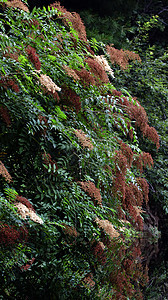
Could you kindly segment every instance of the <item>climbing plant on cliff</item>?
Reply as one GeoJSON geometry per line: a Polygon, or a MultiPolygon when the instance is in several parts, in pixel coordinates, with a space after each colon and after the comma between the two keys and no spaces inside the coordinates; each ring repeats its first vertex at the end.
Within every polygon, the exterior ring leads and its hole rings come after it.
{"type": "Polygon", "coordinates": [[[31,299],[35,298],[52,299],[93,299],[142,299],[141,287],[147,282],[147,270],[142,268],[140,247],[136,239],[143,230],[143,212],[142,205],[148,202],[148,185],[143,174],[144,169],[153,167],[153,160],[151,154],[141,149],[143,144],[136,133],[140,132],[143,140],[149,139],[159,149],[159,140],[156,130],[148,124],[148,117],[140,102],[125,90],[117,91],[113,84],[114,76],[112,66],[117,63],[124,69],[128,67],[130,61],[141,63],[139,54],[128,51],[120,51],[108,44],[104,49],[105,55],[97,55],[100,45],[88,40],[83,22],[78,14],[69,12],[57,2],[47,8],[37,9],[29,12],[26,2],[12,0],[2,3],[3,11],[0,15],[1,32],[0,55],[1,72],[0,77],[0,137],[1,141],[0,160],[1,191],[0,198],[0,275],[1,285],[0,290],[2,299],[31,299]]]}

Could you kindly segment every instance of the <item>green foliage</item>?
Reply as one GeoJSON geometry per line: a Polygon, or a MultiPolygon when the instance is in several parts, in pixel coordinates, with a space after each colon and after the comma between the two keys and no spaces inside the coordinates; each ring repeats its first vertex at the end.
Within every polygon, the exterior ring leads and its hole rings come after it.
{"type": "MultiPolygon", "coordinates": [[[[34,9],[31,14],[19,9],[7,8],[0,15],[1,20],[0,65],[1,69],[0,78],[0,137],[1,141],[0,162],[0,180],[1,186],[0,209],[0,260],[1,298],[22,299],[40,299],[78,299],[110,299],[111,295],[119,297],[122,292],[125,297],[134,297],[142,284],[137,285],[136,270],[140,267],[136,260],[139,253],[138,247],[133,251],[131,247],[142,225],[142,219],[140,212],[131,214],[131,201],[126,204],[122,188],[134,186],[143,198],[140,203],[133,194],[134,205],[140,210],[144,198],[142,188],[138,184],[139,172],[131,161],[140,155],[144,147],[136,125],[136,118],[131,118],[128,107],[137,110],[140,106],[123,85],[123,92],[116,91],[100,64],[96,62],[95,55],[91,49],[105,51],[105,45],[93,39],[89,42],[79,38],[80,34],[73,27],[73,22],[67,24],[58,10],[53,8],[34,9]],[[133,273],[125,271],[129,258],[134,264],[133,273]],[[130,159],[121,152],[122,145],[130,154],[130,159]],[[124,227],[121,219],[123,215],[127,221],[124,227]],[[120,283],[125,283],[124,288],[120,283]]],[[[115,80],[119,86],[121,78],[115,80]]],[[[142,272],[138,272],[138,278],[142,277],[142,272]]],[[[130,75],[131,66],[127,74],[130,75]]]]}
{"type": "Polygon", "coordinates": [[[143,59],[142,64],[137,66],[133,66],[128,70],[124,72],[120,71],[120,78],[118,88],[123,85],[137,97],[140,99],[146,109],[151,124],[156,128],[160,138],[160,142],[161,146],[158,152],[155,151],[150,144],[145,144],[145,150],[147,146],[149,150],[155,157],[155,166],[152,170],[148,171],[148,179],[151,185],[152,200],[157,204],[158,202],[167,214],[168,199],[167,196],[167,160],[167,64],[166,66],[167,58],[167,51],[165,51],[158,58],[157,49],[153,46],[148,49],[145,53],[143,59]]]}
{"type": "Polygon", "coordinates": [[[81,13],[80,14],[86,26],[87,35],[89,39],[95,38],[97,41],[102,42],[106,44],[110,44],[112,43],[114,44],[116,48],[128,47],[129,46],[129,42],[126,36],[126,26],[125,24],[124,17],[120,16],[115,17],[115,18],[109,15],[103,16],[101,16],[92,11],[87,10],[85,11],[81,11],[81,13]]]}

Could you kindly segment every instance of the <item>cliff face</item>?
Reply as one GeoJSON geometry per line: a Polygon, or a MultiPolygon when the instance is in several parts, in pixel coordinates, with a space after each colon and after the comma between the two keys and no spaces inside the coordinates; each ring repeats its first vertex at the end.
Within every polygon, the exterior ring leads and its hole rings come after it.
{"type": "Polygon", "coordinates": [[[153,167],[153,160],[150,153],[142,150],[143,140],[148,139],[153,147],[159,148],[159,138],[155,129],[149,125],[146,112],[138,100],[125,89],[119,91],[114,87],[118,80],[113,67],[127,71],[130,62],[134,64],[141,64],[141,59],[138,54],[127,50],[119,50],[110,45],[99,43],[94,39],[88,41],[84,24],[77,13],[71,13],[57,2],[48,9],[36,9],[30,13],[25,3],[13,0],[3,4],[4,11],[1,17],[1,57],[0,136],[1,140],[0,167],[1,182],[0,211],[0,240],[2,268],[1,278],[2,284],[1,293],[15,299],[30,299],[42,297],[46,299],[77,299],[79,295],[85,299],[103,299],[113,297],[117,299],[133,298],[142,299],[141,287],[147,283],[147,269],[142,269],[139,238],[144,228],[143,215],[148,203],[149,186],[143,174],[144,170],[153,167]]]}

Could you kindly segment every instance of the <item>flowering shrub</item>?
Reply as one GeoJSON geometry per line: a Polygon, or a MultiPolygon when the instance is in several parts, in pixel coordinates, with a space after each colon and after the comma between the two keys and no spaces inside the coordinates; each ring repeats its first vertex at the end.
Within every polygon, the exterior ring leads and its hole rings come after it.
{"type": "Polygon", "coordinates": [[[124,69],[128,67],[129,60],[140,61],[139,56],[130,52],[106,47],[99,50],[107,51],[103,57],[95,54],[87,39],[84,25],[78,14],[69,12],[57,2],[47,8],[33,10],[30,14],[24,1],[8,1],[3,6],[4,11],[1,15],[0,52],[1,73],[0,78],[1,93],[0,98],[0,133],[2,152],[0,164],[0,217],[1,221],[0,228],[0,259],[3,271],[0,275],[1,283],[0,292],[14,299],[48,299],[48,295],[51,299],[96,299],[104,293],[110,299],[111,294],[117,299],[133,298],[136,294],[141,299],[141,279],[144,273],[141,267],[139,245],[136,245],[134,236],[143,230],[142,206],[148,202],[149,185],[143,176],[143,170],[153,166],[152,155],[144,150],[138,135],[140,130],[143,140],[147,138],[159,147],[159,138],[154,128],[149,127],[146,111],[135,98],[115,89],[112,83],[115,73],[109,64],[117,63],[124,69]],[[9,28],[4,27],[7,20],[9,28]]]}

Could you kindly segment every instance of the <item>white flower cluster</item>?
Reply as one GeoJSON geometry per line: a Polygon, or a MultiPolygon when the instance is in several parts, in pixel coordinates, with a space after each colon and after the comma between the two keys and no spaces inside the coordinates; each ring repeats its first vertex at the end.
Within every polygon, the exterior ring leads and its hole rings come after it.
{"type": "Polygon", "coordinates": [[[103,56],[105,55],[101,55],[99,56],[95,56],[96,61],[99,62],[106,72],[107,72],[114,78],[115,78],[114,73],[110,66],[109,65],[107,59],[103,56]]]}
{"type": "Polygon", "coordinates": [[[24,219],[28,216],[33,221],[40,224],[43,224],[43,220],[31,209],[28,208],[28,207],[21,203],[14,203],[16,204],[13,206],[17,207],[18,211],[18,212],[22,217],[24,219]]]}
{"type": "Polygon", "coordinates": [[[61,91],[61,88],[56,85],[52,80],[50,77],[45,74],[40,74],[39,80],[41,84],[47,88],[47,90],[53,93],[55,93],[57,91],[61,91]]]}

